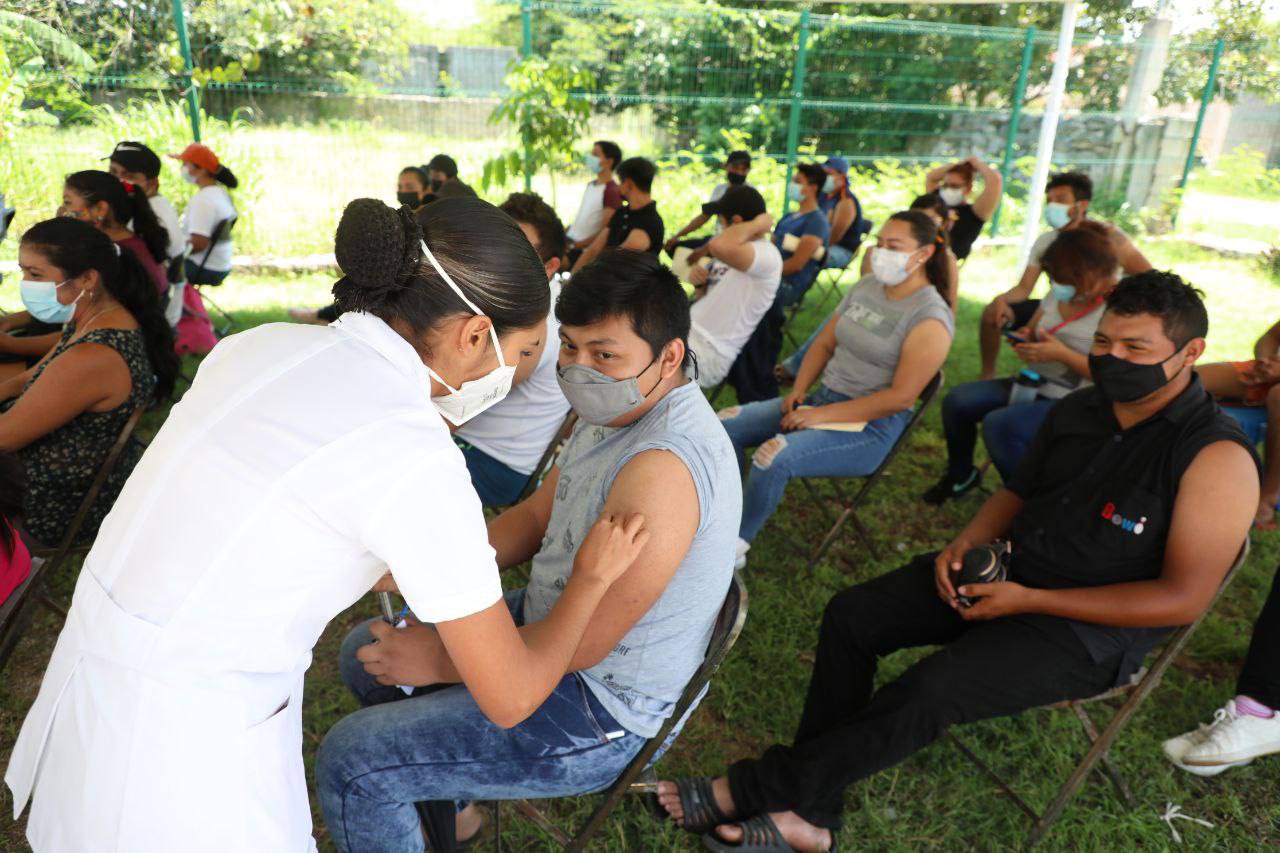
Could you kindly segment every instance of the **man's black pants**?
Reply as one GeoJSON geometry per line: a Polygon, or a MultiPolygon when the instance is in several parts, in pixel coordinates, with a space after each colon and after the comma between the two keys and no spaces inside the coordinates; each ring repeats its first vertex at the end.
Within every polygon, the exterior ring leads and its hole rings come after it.
{"type": "Polygon", "coordinates": [[[899,763],[938,738],[950,725],[1009,715],[1053,702],[1096,695],[1114,685],[1121,657],[1096,663],[1065,620],[1044,617],[1019,617],[968,623],[938,597],[933,580],[934,555],[928,553],[897,570],[836,594],[825,610],[806,703],[794,746],[772,745],[761,757],[732,764],[728,776],[735,809],[740,816],[792,810],[816,826],[839,828],[845,786],[899,763]],[[902,676],[872,693],[878,658],[903,648],[939,644],[946,647],[910,667],[902,676]]]}
{"type": "Polygon", "coordinates": [[[1274,709],[1280,709],[1280,571],[1278,571],[1262,611],[1255,624],[1249,650],[1237,684],[1237,693],[1251,698],[1274,709]]]}

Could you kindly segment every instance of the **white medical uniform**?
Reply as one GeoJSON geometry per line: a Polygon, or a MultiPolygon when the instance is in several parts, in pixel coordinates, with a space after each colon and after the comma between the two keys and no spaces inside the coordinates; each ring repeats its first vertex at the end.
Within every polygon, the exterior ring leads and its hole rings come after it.
{"type": "Polygon", "coordinates": [[[501,600],[500,585],[480,506],[460,452],[431,404],[429,376],[412,346],[372,315],[347,313],[330,327],[270,324],[221,341],[140,462],[106,521],[80,575],[69,616],[5,772],[18,814],[32,796],[27,838],[37,852],[314,851],[301,750],[302,684],[313,646],[331,618],[363,596],[389,566],[410,606],[425,621],[450,620],[478,612],[501,600]]]}

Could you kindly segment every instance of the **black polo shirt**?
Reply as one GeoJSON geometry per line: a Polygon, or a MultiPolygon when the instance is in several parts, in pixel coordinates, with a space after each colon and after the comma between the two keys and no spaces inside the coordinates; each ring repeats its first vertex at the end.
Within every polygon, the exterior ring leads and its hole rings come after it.
{"type": "Polygon", "coordinates": [[[633,230],[639,229],[648,234],[649,240],[648,252],[657,255],[663,246],[664,230],[664,223],[657,209],[656,202],[652,201],[641,208],[632,208],[629,204],[625,204],[617,210],[611,218],[608,226],[609,232],[606,245],[611,248],[621,245],[633,230]]]}
{"type": "Polygon", "coordinates": [[[970,254],[973,244],[986,223],[975,212],[972,205],[967,202],[950,209],[957,215],[949,230],[949,244],[957,259],[964,259],[970,254]]]}
{"type": "MultiPolygon", "coordinates": [[[[1221,440],[1235,441],[1257,458],[1252,447],[1234,420],[1222,413],[1195,374],[1187,388],[1159,413],[1122,431],[1110,406],[1094,386],[1066,396],[1052,409],[1007,487],[1025,501],[1011,528],[1013,579],[1030,587],[1053,589],[1097,586],[1155,579],[1161,574],[1168,530],[1182,475],[1203,447],[1221,440]]],[[[1119,677],[1124,679],[1169,629],[1125,628],[1071,621],[1072,628],[1097,662],[1121,653],[1124,660],[1119,677]]]]}

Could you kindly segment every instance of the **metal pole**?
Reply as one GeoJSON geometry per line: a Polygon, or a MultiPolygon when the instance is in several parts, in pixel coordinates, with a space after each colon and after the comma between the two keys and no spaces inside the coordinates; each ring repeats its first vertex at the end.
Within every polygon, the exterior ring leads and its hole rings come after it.
{"type": "MultiPolygon", "coordinates": [[[[1225,47],[1224,40],[1220,39],[1215,42],[1214,50],[1208,74],[1182,175],[1179,184],[1179,189],[1184,189],[1187,185],[1194,163],[1198,143],[1201,135],[1207,112],[1216,91],[1216,80],[1221,58],[1225,47]]],[[[1180,211],[1181,205],[1180,199],[1178,209],[1174,214],[1172,223],[1176,225],[1177,215],[1180,211]]]]}
{"type": "MultiPolygon", "coordinates": [[[[522,59],[527,60],[533,56],[532,33],[532,0],[521,0],[522,46],[521,53],[522,59]]],[[[528,139],[524,135],[522,130],[524,188],[526,192],[532,192],[532,182],[531,157],[528,139]]]]}
{"type": "Polygon", "coordinates": [[[198,95],[193,78],[194,63],[186,26],[182,0],[173,0],[173,11],[175,27],[184,64],[183,81],[194,142],[201,142],[198,95]]]}
{"type": "Polygon", "coordinates": [[[794,65],[787,139],[787,166],[783,197],[783,216],[789,212],[790,199],[786,191],[792,180],[797,154],[799,125],[801,114],[805,72],[810,12],[808,8],[801,10],[796,59],[794,65]]]}
{"type": "Polygon", "coordinates": [[[1042,118],[1037,148],[1037,161],[1029,188],[1023,239],[1019,254],[1018,269],[1024,268],[1039,229],[1044,196],[1043,188],[1047,180],[1052,159],[1055,137],[1067,80],[1068,67],[1072,48],[1079,4],[1079,0],[1067,0],[1064,4],[1055,61],[1051,77],[1048,97],[1042,118]]]}
{"type": "MultiPolygon", "coordinates": [[[[1025,97],[1030,65],[1034,55],[1034,44],[1037,31],[1035,26],[1029,26],[1026,31],[1021,63],[1015,88],[1001,169],[1001,173],[1006,193],[1008,189],[1017,134],[1019,129],[1023,104],[1025,97]]],[[[1003,207],[1003,193],[1002,199],[993,215],[991,226],[991,237],[998,236],[1001,212],[1003,207]]]]}

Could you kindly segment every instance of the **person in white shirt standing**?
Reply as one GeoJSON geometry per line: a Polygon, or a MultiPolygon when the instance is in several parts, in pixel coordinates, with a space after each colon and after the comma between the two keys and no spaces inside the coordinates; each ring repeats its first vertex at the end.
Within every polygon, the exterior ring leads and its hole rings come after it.
{"type": "Polygon", "coordinates": [[[535,193],[514,193],[499,207],[519,224],[541,259],[550,282],[552,310],[548,313],[546,331],[539,341],[522,352],[511,392],[500,402],[455,431],[455,441],[459,442],[477,493],[485,506],[506,506],[517,501],[546,450],[558,434],[570,409],[556,377],[560,323],[555,319],[554,306],[562,285],[559,273],[566,246],[565,230],[554,211],[535,193]]]}
{"type": "Polygon", "coordinates": [[[562,591],[536,636],[519,634],[505,603],[481,507],[444,422],[460,425],[507,394],[519,350],[543,335],[549,300],[542,263],[511,218],[477,198],[435,202],[419,219],[370,198],[351,202],[337,227],[335,255],[344,276],[333,288],[344,313],[332,326],[274,323],[229,337],[212,352],[131,475],[79,573],[70,612],[4,775],[18,814],[32,800],[26,835],[36,851],[315,852],[301,746],[303,677],[326,623],[365,595],[387,571],[418,617],[437,624],[438,635],[481,714],[499,727],[512,728],[536,710],[562,680],[599,603],[646,545],[645,518],[638,512],[607,513],[582,537],[562,591]]]}
{"type": "Polygon", "coordinates": [[[613,141],[601,140],[595,142],[591,152],[584,157],[584,164],[596,177],[587,184],[579,209],[567,233],[570,242],[567,261],[570,268],[601,231],[607,228],[612,217],[621,206],[623,201],[618,183],[614,179],[614,171],[622,161],[621,148],[613,141]]]}
{"type": "Polygon", "coordinates": [[[780,252],[767,237],[773,223],[760,193],[748,184],[728,187],[718,201],[703,205],[703,211],[716,217],[721,231],[706,244],[712,261],[708,266],[693,266],[691,276],[695,291],[691,315],[690,348],[697,357],[697,381],[701,387],[712,388],[724,380],[742,348],[773,303],[780,282],[783,262],[780,252]]]}
{"type": "Polygon", "coordinates": [[[189,251],[185,267],[188,283],[200,285],[220,285],[230,271],[233,252],[231,228],[238,214],[228,191],[238,186],[238,180],[208,146],[192,143],[182,153],[169,155],[183,163],[183,178],[199,188],[189,201],[183,224],[189,251]],[[217,225],[226,223],[216,242],[212,242],[217,225]]]}

